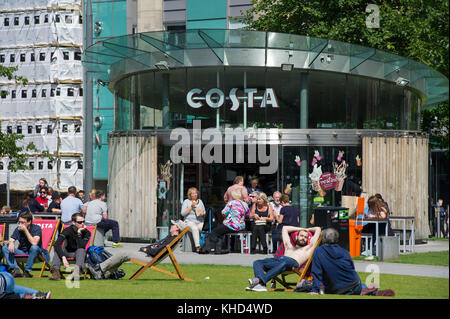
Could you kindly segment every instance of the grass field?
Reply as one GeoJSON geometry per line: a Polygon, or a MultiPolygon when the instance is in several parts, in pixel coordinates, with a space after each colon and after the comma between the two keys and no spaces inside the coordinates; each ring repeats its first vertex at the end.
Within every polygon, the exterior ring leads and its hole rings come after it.
{"type": "MultiPolygon", "coordinates": [[[[16,278],[16,284],[29,287],[43,291],[52,290],[52,299],[256,299],[327,299],[331,298],[346,299],[379,299],[383,297],[363,296],[346,296],[326,295],[312,296],[305,293],[285,292],[249,292],[244,290],[248,283],[247,279],[253,277],[252,267],[236,266],[202,265],[180,265],[185,276],[194,280],[193,282],[183,281],[149,269],[138,280],[131,281],[127,279],[138,269],[138,266],[127,262],[122,268],[126,271],[126,276],[119,280],[105,280],[97,281],[89,279],[79,281],[79,288],[67,288],[65,280],[57,281],[51,281],[46,278],[16,278]]],[[[396,293],[396,299],[449,299],[449,279],[444,279],[380,274],[380,289],[393,289],[396,293]]],[[[172,264],[164,264],[159,267],[170,271],[174,270],[172,264]]],[[[363,283],[369,274],[365,273],[359,273],[363,283]]]]}
{"type": "MultiPolygon", "coordinates": [[[[441,266],[449,266],[449,250],[445,251],[421,253],[404,254],[400,254],[398,260],[384,260],[383,262],[395,263],[414,264],[428,265],[441,266]]],[[[364,260],[365,257],[361,256],[352,258],[354,260],[364,260]]],[[[375,255],[373,262],[378,262],[377,258],[375,255]]]]}

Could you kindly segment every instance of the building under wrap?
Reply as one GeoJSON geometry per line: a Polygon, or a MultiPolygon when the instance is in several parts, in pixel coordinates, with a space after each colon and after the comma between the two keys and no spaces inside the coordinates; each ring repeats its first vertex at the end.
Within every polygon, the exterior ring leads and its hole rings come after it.
{"type": "MultiPolygon", "coordinates": [[[[34,188],[40,178],[45,178],[54,189],[64,191],[72,185],[82,189],[83,183],[83,89],[82,85],[83,75],[81,63],[83,24],[81,0],[1,0],[0,5],[0,64],[7,67],[19,67],[15,75],[26,77],[28,81],[27,85],[18,84],[13,80],[0,77],[0,120],[2,132],[16,133],[24,135],[21,145],[33,142],[39,151],[48,150],[56,158],[52,161],[39,154],[29,154],[29,162],[30,170],[10,173],[10,189],[21,191],[34,188]]],[[[0,160],[0,184],[6,183],[7,170],[6,159],[0,160]]]]}

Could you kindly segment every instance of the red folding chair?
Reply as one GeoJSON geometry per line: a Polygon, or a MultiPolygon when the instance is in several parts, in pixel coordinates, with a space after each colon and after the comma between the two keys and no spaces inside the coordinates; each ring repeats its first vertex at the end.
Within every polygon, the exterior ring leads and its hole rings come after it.
{"type": "MultiPolygon", "coordinates": [[[[42,230],[42,248],[47,250],[49,254],[54,244],[57,231],[58,227],[59,227],[60,219],[54,220],[33,219],[32,223],[40,226],[42,230]]],[[[28,258],[28,254],[22,255],[14,255],[20,269],[24,272],[26,262],[28,258]]],[[[38,255],[39,260],[43,262],[42,268],[31,269],[34,270],[40,270],[40,275],[32,277],[42,277],[43,273],[45,269],[49,270],[50,268],[49,264],[41,254],[38,255]]]]}
{"type": "MultiPolygon", "coordinates": [[[[90,237],[88,242],[85,248],[86,252],[90,246],[93,246],[97,225],[86,225],[86,229],[90,231],[90,237]]],[[[67,258],[67,261],[70,263],[68,264],[73,264],[76,262],[75,258],[67,258]]],[[[66,229],[66,228],[72,226],[63,224],[62,230],[66,229]]],[[[84,278],[86,278],[87,274],[87,270],[85,270],[84,274],[84,278]]]]}
{"type": "Polygon", "coordinates": [[[4,244],[4,240],[5,226],[5,222],[4,224],[0,224],[0,246],[3,246],[4,244]]]}

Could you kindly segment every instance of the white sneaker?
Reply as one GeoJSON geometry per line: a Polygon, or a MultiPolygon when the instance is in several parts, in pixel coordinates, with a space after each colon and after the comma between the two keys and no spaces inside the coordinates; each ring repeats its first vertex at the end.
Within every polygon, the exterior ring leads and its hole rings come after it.
{"type": "Polygon", "coordinates": [[[266,286],[260,285],[262,284],[257,284],[256,286],[252,288],[253,291],[264,292],[262,291],[267,291],[267,290],[266,286]]]}
{"type": "Polygon", "coordinates": [[[257,278],[250,278],[249,280],[248,278],[249,285],[250,283],[250,288],[252,288],[259,284],[259,279],[257,278]]]}

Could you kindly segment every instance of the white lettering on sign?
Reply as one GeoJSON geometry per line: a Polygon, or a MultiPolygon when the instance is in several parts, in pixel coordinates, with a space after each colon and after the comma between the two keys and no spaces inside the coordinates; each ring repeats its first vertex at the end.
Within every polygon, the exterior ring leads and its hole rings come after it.
{"type": "Polygon", "coordinates": [[[47,229],[45,228],[49,229],[54,228],[53,225],[54,224],[39,224],[39,226],[43,229],[47,229]]]}
{"type": "Polygon", "coordinates": [[[210,89],[207,91],[205,96],[201,96],[202,92],[202,89],[194,88],[189,91],[186,96],[186,100],[189,106],[193,108],[201,108],[203,105],[202,100],[204,100],[208,106],[215,109],[220,108],[224,103],[226,99],[231,101],[230,111],[237,111],[240,106],[240,100],[247,100],[247,108],[254,108],[256,99],[260,101],[259,106],[260,108],[264,108],[269,105],[277,109],[279,105],[275,92],[273,88],[266,88],[263,95],[257,95],[258,91],[256,88],[250,88],[244,89],[244,96],[237,96],[238,88],[232,88],[229,92],[227,98],[221,89],[215,88],[210,89]]]}

